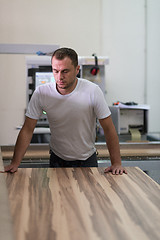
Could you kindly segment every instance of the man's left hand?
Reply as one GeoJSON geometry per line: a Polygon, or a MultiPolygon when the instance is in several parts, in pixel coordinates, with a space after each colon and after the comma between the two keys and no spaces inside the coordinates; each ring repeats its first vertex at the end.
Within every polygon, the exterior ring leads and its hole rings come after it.
{"type": "Polygon", "coordinates": [[[123,173],[127,174],[127,172],[125,168],[124,168],[120,165],[113,165],[105,169],[104,173],[112,172],[113,175],[120,175],[118,174],[122,175],[123,173]]]}

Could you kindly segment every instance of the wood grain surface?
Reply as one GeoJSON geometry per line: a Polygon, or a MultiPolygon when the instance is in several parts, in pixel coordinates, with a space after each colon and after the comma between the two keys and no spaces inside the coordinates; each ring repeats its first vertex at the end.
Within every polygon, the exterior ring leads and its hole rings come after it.
{"type": "Polygon", "coordinates": [[[5,174],[6,178],[6,182],[9,194],[9,199],[14,228],[16,235],[16,240],[55,240],[107,240],[105,239],[114,240],[151,240],[160,240],[160,186],[145,174],[138,168],[127,167],[128,174],[120,176],[110,174],[104,174],[104,168],[59,168],[55,169],[49,168],[30,169],[32,168],[23,169],[19,169],[17,173],[13,174],[5,174]]]}
{"type": "MultiPolygon", "coordinates": [[[[13,229],[12,218],[10,212],[9,202],[8,197],[8,192],[6,187],[6,183],[4,174],[0,173],[0,240],[13,240],[15,236],[14,235],[13,229]]],[[[1,153],[1,147],[0,149],[0,171],[2,171],[4,170],[1,153]]]]}

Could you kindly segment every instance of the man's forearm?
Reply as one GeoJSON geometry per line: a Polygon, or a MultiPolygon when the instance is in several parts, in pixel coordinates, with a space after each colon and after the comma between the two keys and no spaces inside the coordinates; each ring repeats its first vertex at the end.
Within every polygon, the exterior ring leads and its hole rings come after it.
{"type": "Polygon", "coordinates": [[[111,138],[109,140],[107,136],[105,136],[108,149],[110,156],[112,166],[113,165],[121,165],[121,161],[120,150],[118,137],[117,135],[113,135],[109,137],[111,138]]]}
{"type": "Polygon", "coordinates": [[[37,120],[26,117],[24,124],[19,134],[16,142],[13,156],[11,164],[5,166],[4,170],[5,172],[9,172],[13,173],[17,171],[18,167],[19,166],[26,151],[28,146],[30,143],[33,133],[35,127],[37,122],[37,120]]]}
{"type": "Polygon", "coordinates": [[[118,135],[117,134],[115,128],[111,119],[111,117],[110,117],[103,119],[99,120],[101,125],[103,128],[106,141],[110,155],[111,162],[111,166],[105,169],[105,173],[112,172],[112,174],[120,174],[127,173],[127,171],[122,167],[121,162],[120,150],[119,143],[118,135]]]}
{"type": "Polygon", "coordinates": [[[110,154],[110,157],[112,165],[121,165],[121,160],[119,144],[119,140],[114,126],[112,120],[110,116],[108,118],[102,119],[99,120],[102,127],[103,128],[106,141],[107,146],[110,154]]]}
{"type": "Polygon", "coordinates": [[[28,146],[30,143],[32,136],[33,133],[31,132],[29,132],[22,128],[18,136],[14,151],[12,162],[13,163],[19,165],[22,160],[23,157],[28,147],[28,146]]]}

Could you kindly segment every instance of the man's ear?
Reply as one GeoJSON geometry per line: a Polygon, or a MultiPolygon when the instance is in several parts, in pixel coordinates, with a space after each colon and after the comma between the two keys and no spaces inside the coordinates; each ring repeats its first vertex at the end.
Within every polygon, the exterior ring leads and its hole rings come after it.
{"type": "Polygon", "coordinates": [[[80,70],[80,66],[79,64],[76,68],[77,73],[78,77],[80,74],[79,75],[80,70]]]}

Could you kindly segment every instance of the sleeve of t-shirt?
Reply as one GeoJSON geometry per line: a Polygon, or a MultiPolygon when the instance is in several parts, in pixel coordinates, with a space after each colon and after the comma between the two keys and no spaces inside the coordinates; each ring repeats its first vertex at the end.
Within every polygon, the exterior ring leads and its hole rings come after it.
{"type": "Polygon", "coordinates": [[[29,103],[26,114],[25,115],[30,118],[35,119],[37,119],[38,120],[42,114],[43,111],[41,106],[40,104],[39,89],[37,88],[34,92],[29,103]]]}
{"type": "Polygon", "coordinates": [[[105,99],[104,95],[102,91],[99,87],[100,86],[96,86],[94,93],[94,110],[96,115],[98,119],[103,119],[111,115],[111,113],[109,109],[108,105],[105,99]]]}

